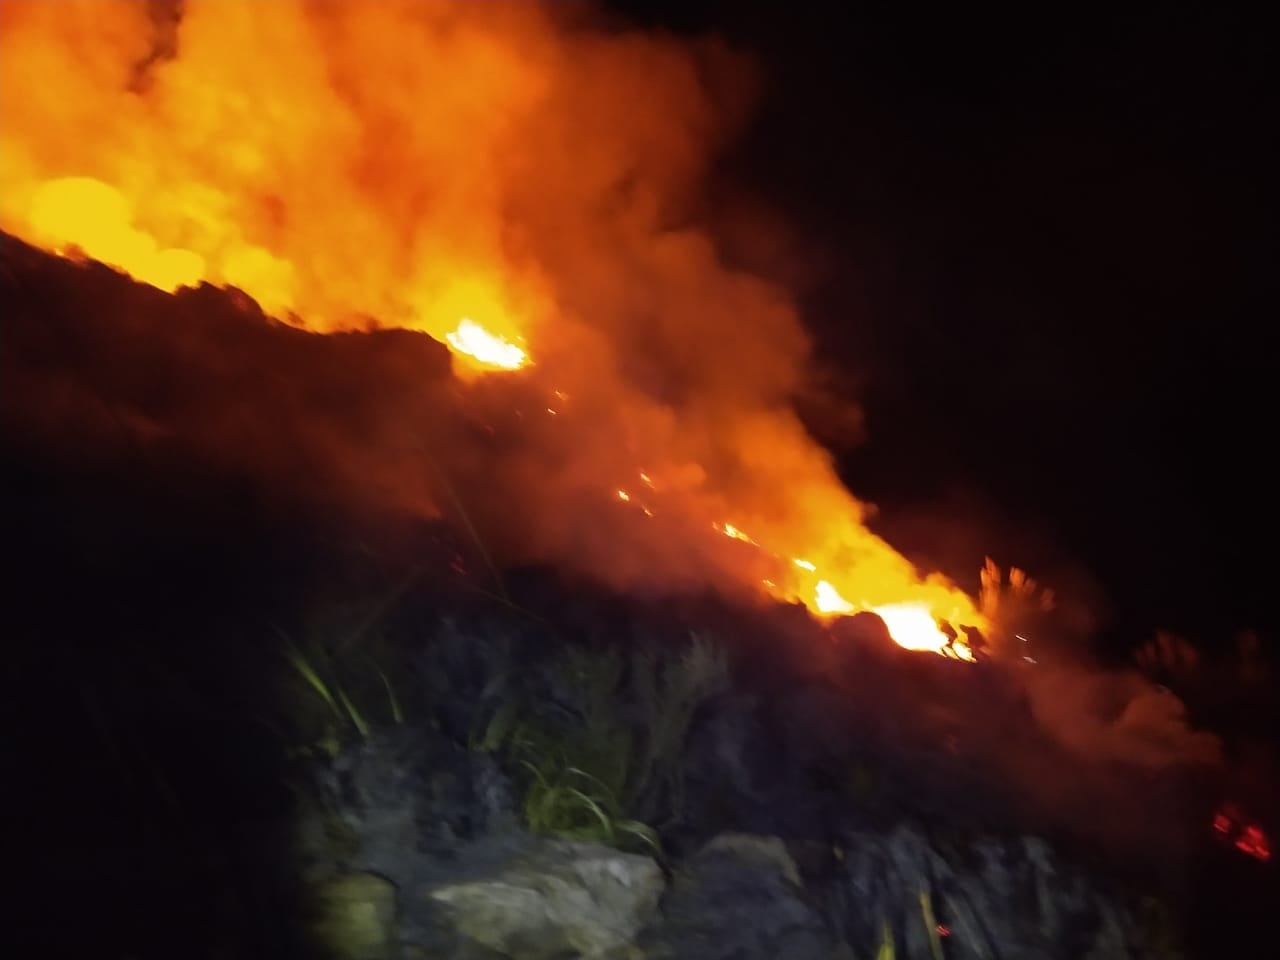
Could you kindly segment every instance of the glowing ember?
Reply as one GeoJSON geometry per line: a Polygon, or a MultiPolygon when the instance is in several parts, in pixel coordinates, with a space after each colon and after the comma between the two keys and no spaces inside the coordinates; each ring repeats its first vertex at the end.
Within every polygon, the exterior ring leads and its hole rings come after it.
{"type": "Polygon", "coordinates": [[[519,369],[528,363],[528,353],[515,344],[488,331],[469,318],[464,318],[455,330],[445,335],[446,342],[452,349],[482,367],[510,370],[519,369]]]}
{"type": "Polygon", "coordinates": [[[1242,833],[1235,843],[1236,848],[1250,856],[1263,861],[1269,860],[1271,856],[1269,842],[1265,833],[1258,825],[1249,825],[1242,833]]]}
{"type": "Polygon", "coordinates": [[[720,530],[727,537],[745,542],[755,544],[754,540],[734,525],[726,523],[722,525],[716,525],[716,529],[720,530]]]}
{"type": "Polygon", "coordinates": [[[1248,819],[1235,804],[1224,804],[1215,814],[1212,825],[1215,832],[1223,840],[1240,852],[1263,862],[1269,861],[1271,857],[1270,841],[1265,831],[1259,824],[1248,819]]]}

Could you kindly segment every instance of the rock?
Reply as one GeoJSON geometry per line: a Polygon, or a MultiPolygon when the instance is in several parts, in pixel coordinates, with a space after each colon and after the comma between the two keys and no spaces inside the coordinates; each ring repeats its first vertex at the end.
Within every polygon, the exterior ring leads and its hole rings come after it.
{"type": "Polygon", "coordinates": [[[899,960],[932,960],[945,940],[946,956],[963,960],[1076,960],[1082,958],[1129,960],[1158,956],[1142,945],[1142,930],[1125,901],[1090,884],[1082,873],[1055,858],[1047,845],[1037,839],[979,839],[960,851],[945,851],[918,828],[902,824],[890,833],[862,832],[844,838],[844,879],[836,885],[837,925],[857,956],[872,956],[888,941],[899,960]]]}
{"type": "Polygon", "coordinates": [[[713,699],[691,730],[682,763],[686,794],[685,820],[691,824],[700,844],[720,829],[757,829],[766,816],[759,811],[768,805],[770,787],[778,781],[783,767],[781,752],[775,749],[761,720],[756,704],[747,696],[728,694],[713,699]]]}
{"type": "Polygon", "coordinates": [[[722,834],[711,841],[703,850],[704,857],[725,856],[732,857],[766,870],[775,870],[798,889],[802,886],[798,869],[782,840],[776,837],[762,837],[743,834],[722,834]]]}
{"type": "Polygon", "coordinates": [[[661,917],[642,934],[639,944],[651,960],[831,960],[836,947],[819,913],[800,886],[798,870],[779,838],[727,833],[712,840],[679,871],[661,907],[661,917]]]}
{"type": "Polygon", "coordinates": [[[618,957],[654,912],[665,881],[654,860],[592,844],[548,841],[512,863],[485,877],[435,886],[426,893],[433,903],[446,907],[449,920],[461,939],[517,960],[548,960],[565,957],[602,958],[618,957]]]}
{"type": "Polygon", "coordinates": [[[352,838],[355,850],[342,866],[352,870],[365,870],[384,875],[404,889],[423,879],[424,872],[459,859],[461,849],[482,840],[486,846],[498,847],[506,837],[521,838],[509,785],[491,757],[470,751],[431,731],[406,725],[378,731],[346,748],[322,777],[326,804],[352,838]]]}
{"type": "Polygon", "coordinates": [[[371,873],[351,873],[339,876],[321,886],[316,893],[317,920],[313,929],[314,940],[324,956],[337,960],[393,960],[397,953],[397,890],[390,881],[371,873]]]}
{"type": "MultiPolygon", "coordinates": [[[[696,849],[721,832],[733,831],[759,835],[781,835],[790,838],[820,839],[829,816],[830,797],[811,787],[811,759],[815,751],[777,722],[773,702],[761,703],[737,693],[712,699],[690,735],[683,760],[685,805],[679,831],[671,831],[675,850],[696,849]]],[[[823,730],[811,735],[810,741],[822,742],[823,730]]]]}

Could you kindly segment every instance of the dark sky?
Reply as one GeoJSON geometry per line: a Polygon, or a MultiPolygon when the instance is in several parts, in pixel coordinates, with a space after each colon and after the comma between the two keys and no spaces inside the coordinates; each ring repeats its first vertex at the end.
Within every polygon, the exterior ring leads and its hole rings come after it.
{"type": "Polygon", "coordinates": [[[764,68],[763,99],[748,137],[724,163],[721,178],[749,186],[783,211],[823,270],[806,295],[806,317],[845,388],[866,409],[869,440],[840,461],[854,491],[883,504],[888,523],[931,502],[973,502],[976,515],[994,509],[1017,561],[1079,564],[1102,582],[1115,620],[1134,627],[1158,621],[1202,633],[1276,622],[1270,607],[1276,501],[1271,466],[1276,335],[1268,263],[1274,244],[1272,150],[1266,136],[1277,106],[1264,93],[1264,30],[1261,23],[1219,5],[1089,17],[1074,4],[1055,14],[1038,4],[1020,14],[898,5],[874,12],[851,5],[755,5],[712,0],[669,3],[618,3],[639,19],[680,31],[713,30],[756,52],[764,68]]]}

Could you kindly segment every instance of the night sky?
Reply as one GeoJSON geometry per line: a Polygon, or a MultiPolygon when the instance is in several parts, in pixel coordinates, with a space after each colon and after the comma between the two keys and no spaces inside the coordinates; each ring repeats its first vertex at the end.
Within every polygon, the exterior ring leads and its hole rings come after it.
{"type": "Polygon", "coordinates": [[[853,491],[882,505],[882,528],[918,559],[975,568],[985,546],[1005,562],[1095,582],[1102,629],[1128,636],[1162,623],[1213,641],[1247,624],[1272,627],[1273,443],[1274,302],[1264,259],[1275,248],[1271,150],[1265,134],[1276,107],[1265,94],[1262,24],[1221,6],[1089,16],[1074,5],[1053,13],[1038,5],[1019,14],[895,6],[889,12],[799,4],[780,7],[707,1],[681,4],[617,3],[629,16],[682,32],[713,31],[756,53],[762,67],[762,97],[752,127],[716,173],[721,191],[755,193],[780,212],[793,230],[786,251],[803,264],[805,314],[832,384],[865,412],[865,440],[814,418],[813,430],[840,448],[841,468],[853,491]]]}

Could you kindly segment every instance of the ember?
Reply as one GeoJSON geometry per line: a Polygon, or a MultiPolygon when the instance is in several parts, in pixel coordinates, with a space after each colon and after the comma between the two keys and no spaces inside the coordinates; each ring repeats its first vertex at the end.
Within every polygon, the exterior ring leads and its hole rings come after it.
{"type": "Polygon", "coordinates": [[[1221,841],[1228,843],[1235,849],[1253,858],[1264,862],[1270,860],[1271,854],[1269,838],[1261,825],[1246,817],[1236,804],[1225,804],[1214,814],[1212,828],[1221,841]]]}

